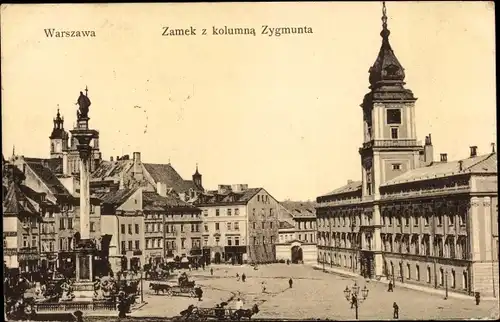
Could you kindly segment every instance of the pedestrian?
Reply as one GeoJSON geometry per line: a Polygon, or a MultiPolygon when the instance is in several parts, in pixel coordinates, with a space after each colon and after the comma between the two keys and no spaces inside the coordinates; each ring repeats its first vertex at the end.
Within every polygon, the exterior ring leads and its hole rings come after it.
{"type": "Polygon", "coordinates": [[[241,298],[238,298],[235,304],[235,310],[241,310],[243,307],[243,300],[242,302],[241,298]]]}
{"type": "Polygon", "coordinates": [[[389,283],[388,288],[388,292],[393,292],[393,286],[392,279],[389,283]]]}
{"type": "Polygon", "coordinates": [[[394,302],[393,305],[394,312],[393,313],[393,317],[394,319],[398,319],[399,317],[399,308],[396,302],[394,302]]]}
{"type": "Polygon", "coordinates": [[[78,310],[73,313],[76,319],[76,322],[83,322],[83,312],[79,310],[78,310]]]}
{"type": "Polygon", "coordinates": [[[202,301],[202,298],[203,292],[201,288],[202,287],[198,287],[195,289],[196,295],[197,296],[199,301],[202,301]]]}
{"type": "Polygon", "coordinates": [[[213,277],[213,268],[212,269],[211,267],[210,272],[213,277]]]}
{"type": "Polygon", "coordinates": [[[188,268],[190,272],[192,267],[191,265],[192,264],[188,264],[188,268]]]}
{"type": "Polygon", "coordinates": [[[240,279],[239,273],[237,273],[236,276],[237,281],[241,280],[240,279]]]}
{"type": "Polygon", "coordinates": [[[291,277],[289,280],[289,288],[292,288],[293,284],[293,281],[291,277]]]}
{"type": "Polygon", "coordinates": [[[264,280],[262,283],[262,293],[265,293],[266,292],[266,288],[264,280]]]}
{"type": "Polygon", "coordinates": [[[245,282],[246,278],[246,276],[243,272],[241,279],[242,277],[242,282],[245,282]]]}
{"type": "Polygon", "coordinates": [[[479,305],[480,301],[480,292],[475,292],[475,297],[476,305],[479,305]]]}

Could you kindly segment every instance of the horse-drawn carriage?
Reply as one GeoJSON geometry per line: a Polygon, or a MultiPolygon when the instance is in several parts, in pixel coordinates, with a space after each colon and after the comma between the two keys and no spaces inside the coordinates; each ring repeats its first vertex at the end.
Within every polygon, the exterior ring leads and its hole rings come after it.
{"type": "Polygon", "coordinates": [[[172,321],[239,321],[244,318],[248,319],[250,320],[253,315],[258,313],[259,311],[257,304],[253,305],[252,309],[229,309],[225,307],[227,303],[223,302],[223,304],[219,304],[214,308],[201,308],[191,305],[184,311],[180,312],[180,316],[174,317],[172,321]]]}
{"type": "Polygon", "coordinates": [[[187,274],[183,273],[178,280],[179,285],[174,285],[170,283],[164,283],[158,282],[154,283],[150,283],[149,287],[157,294],[161,292],[167,296],[180,295],[187,295],[191,297],[197,297],[197,288],[194,281],[189,281],[187,274]]]}

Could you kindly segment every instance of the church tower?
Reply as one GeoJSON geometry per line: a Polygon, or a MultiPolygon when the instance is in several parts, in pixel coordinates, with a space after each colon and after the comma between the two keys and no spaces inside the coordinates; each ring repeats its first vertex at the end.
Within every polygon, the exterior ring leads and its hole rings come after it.
{"type": "Polygon", "coordinates": [[[53,129],[51,134],[49,138],[51,143],[50,150],[50,158],[63,158],[63,152],[68,149],[68,141],[69,137],[68,133],[64,129],[64,118],[60,114],[59,110],[58,108],[56,118],[53,119],[53,129]]]}
{"type": "Polygon", "coordinates": [[[405,88],[405,74],[404,69],[396,57],[389,41],[390,32],[387,27],[386,7],[383,3],[382,30],[380,34],[382,38],[382,44],[375,62],[369,71],[370,92],[366,94],[361,105],[363,111],[364,137],[363,145],[359,150],[362,168],[362,191],[363,199],[367,200],[372,199],[377,200],[379,196],[379,186],[385,182],[409,170],[419,166],[419,157],[422,147],[418,145],[416,136],[415,117],[415,98],[411,90],[405,88]]]}
{"type": "Polygon", "coordinates": [[[193,181],[195,185],[198,189],[203,190],[202,181],[202,175],[199,173],[198,168],[198,163],[196,166],[196,171],[192,176],[193,181]]]}

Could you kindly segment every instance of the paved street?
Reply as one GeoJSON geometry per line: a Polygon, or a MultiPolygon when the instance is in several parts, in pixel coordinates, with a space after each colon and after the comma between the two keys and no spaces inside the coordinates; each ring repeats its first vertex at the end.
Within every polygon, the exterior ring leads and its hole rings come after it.
{"type": "MultiPolygon", "coordinates": [[[[146,293],[145,298],[148,304],[131,315],[136,316],[171,316],[176,315],[191,303],[203,307],[211,307],[234,296],[243,298],[245,308],[249,308],[256,302],[259,306],[260,311],[254,318],[324,318],[344,320],[354,319],[355,313],[345,299],[343,291],[347,285],[351,286],[355,280],[336,275],[324,273],[308,266],[298,265],[274,264],[260,267],[257,271],[247,266],[226,267],[214,266],[214,276],[210,276],[210,270],[188,272],[188,275],[204,288],[204,300],[200,302],[193,298],[159,296],[146,293]],[[247,277],[247,282],[236,281],[236,273],[240,274],[245,273],[247,277]],[[293,278],[293,288],[289,289],[288,282],[289,277],[293,278]],[[266,293],[262,293],[262,282],[265,282],[266,293]]],[[[461,299],[451,298],[444,300],[442,296],[397,287],[393,293],[388,293],[386,284],[372,282],[366,285],[370,291],[367,300],[359,306],[359,319],[392,319],[392,302],[397,302],[400,309],[399,319],[458,319],[491,317],[494,312],[498,312],[498,303],[491,301],[484,301],[477,307],[472,299],[461,299]]],[[[363,279],[359,279],[358,283],[362,288],[365,284],[363,279]]]]}

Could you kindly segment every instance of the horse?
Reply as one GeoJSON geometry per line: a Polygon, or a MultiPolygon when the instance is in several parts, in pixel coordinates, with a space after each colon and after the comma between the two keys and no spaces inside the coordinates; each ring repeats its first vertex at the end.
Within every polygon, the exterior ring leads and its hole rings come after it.
{"type": "Polygon", "coordinates": [[[156,283],[150,283],[149,288],[153,290],[158,295],[160,291],[163,293],[165,293],[170,287],[167,285],[160,284],[156,283]]]}
{"type": "Polygon", "coordinates": [[[259,311],[258,305],[256,304],[255,303],[251,309],[239,309],[234,312],[232,316],[232,319],[239,321],[243,318],[247,318],[250,320],[253,315],[258,313],[259,311]]]}
{"type": "Polygon", "coordinates": [[[180,316],[175,316],[177,317],[172,318],[172,321],[199,321],[204,320],[199,314],[197,307],[193,305],[189,305],[187,309],[180,312],[180,316]]]}

